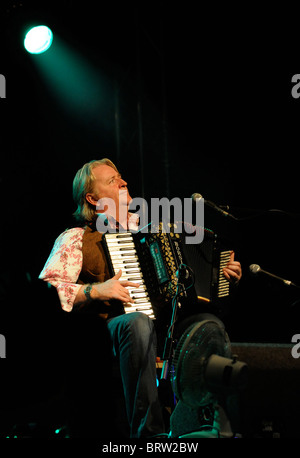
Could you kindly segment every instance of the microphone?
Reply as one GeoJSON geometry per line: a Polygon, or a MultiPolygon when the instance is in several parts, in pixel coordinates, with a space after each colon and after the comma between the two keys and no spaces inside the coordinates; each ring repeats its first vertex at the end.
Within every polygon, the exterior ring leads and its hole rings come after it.
{"type": "Polygon", "coordinates": [[[251,264],[249,267],[250,272],[255,275],[260,274],[262,274],[268,276],[272,278],[280,281],[284,283],[285,285],[294,287],[298,288],[300,287],[293,283],[289,280],[284,279],[278,276],[264,270],[258,265],[256,264],[251,264]]]}
{"type": "Polygon", "coordinates": [[[198,193],[194,193],[191,197],[194,202],[196,202],[202,199],[204,200],[204,204],[208,205],[209,206],[215,210],[219,212],[224,216],[229,217],[236,220],[238,219],[232,215],[219,207],[214,203],[205,199],[204,199],[202,195],[198,193]]]}

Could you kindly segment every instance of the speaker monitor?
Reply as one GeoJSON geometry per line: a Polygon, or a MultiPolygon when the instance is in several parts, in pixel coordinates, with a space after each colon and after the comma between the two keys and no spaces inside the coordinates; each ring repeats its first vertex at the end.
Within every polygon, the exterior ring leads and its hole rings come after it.
{"type": "MultiPolygon", "coordinates": [[[[239,361],[247,362],[248,368],[248,381],[246,387],[235,395],[228,396],[224,404],[225,414],[229,419],[232,432],[243,437],[298,437],[300,428],[300,359],[294,358],[292,354],[293,345],[287,344],[232,343],[232,353],[237,355],[239,361]]],[[[213,425],[212,417],[206,421],[199,417],[199,410],[189,408],[179,401],[171,417],[171,427],[173,438],[201,430],[206,422],[207,426],[213,425]]],[[[210,434],[208,428],[206,437],[213,437],[215,433],[210,434]]]]}
{"type": "Polygon", "coordinates": [[[239,416],[240,430],[243,437],[298,437],[300,426],[300,359],[294,358],[292,352],[293,345],[285,344],[232,343],[232,352],[238,355],[238,359],[247,363],[249,369],[247,386],[240,394],[239,416]]]}

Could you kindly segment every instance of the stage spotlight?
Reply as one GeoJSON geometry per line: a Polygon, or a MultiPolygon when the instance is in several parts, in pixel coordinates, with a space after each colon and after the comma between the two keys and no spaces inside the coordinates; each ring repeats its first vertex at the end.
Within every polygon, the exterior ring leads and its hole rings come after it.
{"type": "Polygon", "coordinates": [[[48,27],[44,25],[39,25],[41,26],[36,26],[30,29],[26,34],[24,41],[24,46],[27,51],[32,54],[39,54],[44,52],[49,49],[52,43],[53,37],[52,31],[48,27]]]}

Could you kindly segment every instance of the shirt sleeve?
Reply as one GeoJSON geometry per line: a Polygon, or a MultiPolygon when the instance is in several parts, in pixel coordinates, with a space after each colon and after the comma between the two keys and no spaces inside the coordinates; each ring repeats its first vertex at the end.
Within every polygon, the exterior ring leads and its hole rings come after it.
{"type": "Polygon", "coordinates": [[[61,304],[63,310],[70,312],[73,307],[74,301],[81,285],[76,283],[82,268],[82,241],[84,230],[83,228],[73,228],[65,231],[55,241],[53,248],[43,269],[38,278],[47,282],[56,288],[61,304]]]}

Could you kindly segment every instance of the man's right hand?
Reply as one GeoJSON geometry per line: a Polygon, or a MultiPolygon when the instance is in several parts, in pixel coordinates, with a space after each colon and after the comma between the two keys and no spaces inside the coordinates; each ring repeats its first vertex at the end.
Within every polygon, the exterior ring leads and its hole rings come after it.
{"type": "Polygon", "coordinates": [[[129,302],[134,303],[134,300],[131,298],[127,287],[130,286],[138,288],[139,287],[139,283],[132,282],[128,281],[120,281],[122,274],[122,270],[120,270],[115,276],[108,280],[102,283],[96,283],[92,285],[93,287],[91,295],[92,299],[98,299],[103,301],[107,301],[113,299],[121,300],[124,304],[129,302]]]}

